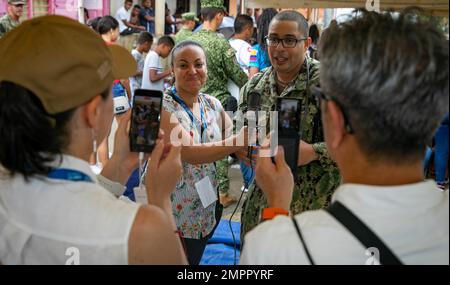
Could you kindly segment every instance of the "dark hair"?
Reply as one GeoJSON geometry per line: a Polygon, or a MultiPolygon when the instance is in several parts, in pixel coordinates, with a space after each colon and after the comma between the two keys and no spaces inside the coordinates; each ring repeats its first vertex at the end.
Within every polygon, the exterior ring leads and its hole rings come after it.
{"type": "Polygon", "coordinates": [[[102,35],[107,33],[111,30],[114,30],[118,28],[119,26],[119,22],[113,17],[109,15],[102,17],[99,21],[97,25],[97,31],[102,35]]]}
{"type": "Polygon", "coordinates": [[[278,13],[273,19],[273,21],[291,21],[296,22],[298,26],[298,30],[303,37],[308,37],[309,31],[309,26],[307,21],[305,17],[300,13],[296,11],[292,10],[288,10],[278,13]]]}
{"type": "Polygon", "coordinates": [[[97,17],[89,21],[88,25],[95,31],[98,32],[98,24],[102,17],[97,17]]]}
{"type": "Polygon", "coordinates": [[[175,43],[171,36],[166,35],[164,36],[163,36],[158,40],[157,45],[164,45],[162,44],[169,46],[173,46],[171,47],[175,46],[175,43]]]}
{"type": "Polygon", "coordinates": [[[317,44],[319,40],[320,34],[320,32],[318,26],[315,24],[314,24],[310,26],[309,31],[309,37],[312,39],[312,43],[317,44]]]}
{"type": "Polygon", "coordinates": [[[198,47],[202,50],[205,55],[206,60],[207,60],[206,53],[202,45],[199,43],[195,41],[189,40],[185,40],[176,44],[174,48],[172,50],[169,58],[170,60],[170,66],[173,66],[173,61],[178,51],[186,47],[190,46],[194,46],[198,47]]]}
{"type": "MultiPolygon", "coordinates": [[[[11,176],[17,173],[22,174],[27,180],[30,176],[37,175],[46,175],[51,169],[47,163],[54,161],[56,155],[61,155],[62,151],[68,146],[70,133],[67,127],[73,115],[76,108],[56,114],[50,115],[46,112],[38,98],[31,92],[19,85],[6,81],[0,82],[0,135],[1,139],[0,148],[0,163],[11,176]]],[[[102,94],[103,99],[109,96],[109,90],[102,94]]]]}
{"type": "Polygon", "coordinates": [[[404,15],[394,16],[388,13],[379,14],[374,12],[363,11],[361,15],[347,22],[331,25],[321,39],[319,45],[321,65],[320,80],[323,90],[338,102],[347,115],[359,145],[367,157],[373,162],[386,161],[404,164],[422,159],[426,144],[430,141],[436,129],[449,107],[449,46],[443,35],[429,23],[422,22],[418,19],[411,19],[404,15]]]}
{"type": "Polygon", "coordinates": [[[249,26],[253,27],[253,21],[252,17],[249,16],[244,14],[241,14],[236,17],[234,24],[234,30],[236,34],[240,34],[241,33],[249,26]]]}
{"type": "Polygon", "coordinates": [[[213,20],[216,16],[216,15],[220,13],[224,13],[224,9],[218,8],[202,8],[201,11],[201,13],[203,21],[209,21],[213,20]]]}
{"type": "Polygon", "coordinates": [[[130,2],[133,3],[133,0],[125,0],[124,3],[130,2]]]}
{"type": "Polygon", "coordinates": [[[268,9],[264,9],[257,22],[257,41],[263,50],[267,52],[267,47],[266,43],[265,38],[268,34],[269,28],[270,23],[274,17],[278,14],[277,10],[273,8],[266,8],[268,9]]]}
{"type": "Polygon", "coordinates": [[[144,44],[148,42],[153,43],[153,35],[150,33],[145,31],[140,33],[138,38],[137,40],[137,44],[140,45],[144,44]]]}
{"type": "Polygon", "coordinates": [[[137,4],[133,6],[133,9],[139,9],[140,11],[141,7],[141,6],[137,4]]]}

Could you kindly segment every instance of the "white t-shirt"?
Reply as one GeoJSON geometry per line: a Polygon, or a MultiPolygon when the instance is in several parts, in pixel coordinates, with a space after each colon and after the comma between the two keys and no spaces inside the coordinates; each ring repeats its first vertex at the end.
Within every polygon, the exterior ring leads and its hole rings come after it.
{"type": "MultiPolygon", "coordinates": [[[[339,187],[333,196],[333,201],[339,201],[368,226],[392,251],[399,258],[403,264],[449,264],[449,191],[442,192],[432,180],[419,183],[401,186],[384,187],[350,184],[345,184],[339,187]]],[[[348,264],[363,265],[370,261],[370,256],[366,254],[366,248],[339,222],[325,210],[303,212],[295,217],[300,228],[305,242],[315,264],[348,264]]],[[[243,251],[241,258],[241,264],[310,264],[308,260],[291,218],[284,216],[278,216],[271,221],[264,222],[251,231],[246,235],[243,251]]]]}
{"type": "MultiPolygon", "coordinates": [[[[131,53],[137,64],[137,70],[138,72],[142,72],[144,68],[145,59],[143,55],[138,51],[134,48],[131,52],[131,53]]],[[[130,80],[130,84],[132,96],[134,96],[134,90],[141,88],[142,82],[142,75],[138,75],[140,76],[134,76],[129,78],[130,80]]]]}
{"type": "Polygon", "coordinates": [[[119,23],[119,29],[121,34],[127,27],[124,23],[123,20],[130,22],[131,13],[131,9],[128,10],[128,11],[124,8],[126,7],[122,7],[118,9],[115,16],[116,19],[119,23]]]}
{"type": "MultiPolygon", "coordinates": [[[[239,39],[230,39],[230,44],[236,52],[236,58],[238,63],[243,71],[248,75],[249,71],[250,55],[250,53],[252,49],[251,45],[247,42],[243,40],[239,39]]],[[[239,98],[240,90],[238,86],[231,80],[228,80],[228,89],[232,96],[236,98],[239,103],[239,98]]]]}
{"type": "Polygon", "coordinates": [[[150,75],[149,77],[150,70],[156,70],[157,74],[161,74],[163,72],[163,68],[161,60],[161,57],[154,51],[150,51],[147,55],[145,60],[143,72],[142,83],[142,89],[157,90],[164,91],[164,79],[158,80],[160,81],[152,82],[150,80],[150,75]]]}
{"type": "Polygon", "coordinates": [[[77,182],[64,180],[50,179],[46,177],[32,178],[27,183],[20,174],[10,178],[0,177],[0,262],[4,264],[58,264],[63,265],[67,262],[79,260],[80,264],[128,264],[128,244],[129,236],[139,205],[135,203],[124,202],[118,199],[105,189],[100,186],[88,163],[77,158],[64,155],[62,165],[58,167],[80,171],[90,177],[95,182],[77,182]]]}

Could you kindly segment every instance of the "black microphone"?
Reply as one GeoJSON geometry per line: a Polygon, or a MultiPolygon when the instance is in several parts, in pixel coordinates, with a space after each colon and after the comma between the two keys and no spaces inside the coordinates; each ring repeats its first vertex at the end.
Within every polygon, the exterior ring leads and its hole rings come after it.
{"type": "MultiPolygon", "coordinates": [[[[258,111],[260,110],[261,100],[261,93],[257,91],[252,91],[248,93],[247,98],[247,112],[250,111],[254,112],[255,116],[254,118],[256,129],[256,144],[258,144],[258,139],[257,141],[258,135],[258,111]]],[[[248,157],[251,161],[252,155],[252,146],[249,145],[248,150],[248,157]]],[[[252,133],[250,129],[249,130],[249,134],[252,133]]],[[[247,118],[247,126],[248,124],[248,117],[247,118]]],[[[249,115],[247,113],[246,116],[248,116],[249,115]]]]}

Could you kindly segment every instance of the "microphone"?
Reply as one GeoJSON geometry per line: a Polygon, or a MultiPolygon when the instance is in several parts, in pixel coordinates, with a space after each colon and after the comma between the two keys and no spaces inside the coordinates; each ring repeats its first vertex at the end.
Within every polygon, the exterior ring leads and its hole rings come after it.
{"type": "MultiPolygon", "coordinates": [[[[252,91],[248,93],[247,98],[247,112],[252,111],[254,115],[253,119],[251,120],[255,122],[256,134],[256,138],[255,143],[257,146],[258,142],[258,111],[260,110],[261,100],[261,93],[257,91],[252,91]]],[[[248,153],[248,157],[251,161],[252,155],[252,147],[249,141],[248,153]]],[[[247,126],[248,124],[248,118],[249,114],[247,113],[246,112],[247,120],[247,126]]],[[[252,132],[249,128],[249,134],[252,134],[252,132]]]]}

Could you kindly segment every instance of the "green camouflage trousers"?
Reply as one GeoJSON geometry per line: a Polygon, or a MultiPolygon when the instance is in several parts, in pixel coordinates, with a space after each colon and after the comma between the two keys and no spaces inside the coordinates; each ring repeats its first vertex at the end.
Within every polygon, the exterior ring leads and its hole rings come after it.
{"type": "Polygon", "coordinates": [[[225,194],[229,192],[230,185],[230,181],[228,175],[229,166],[228,157],[225,158],[219,161],[216,161],[216,176],[220,193],[225,194]]]}

